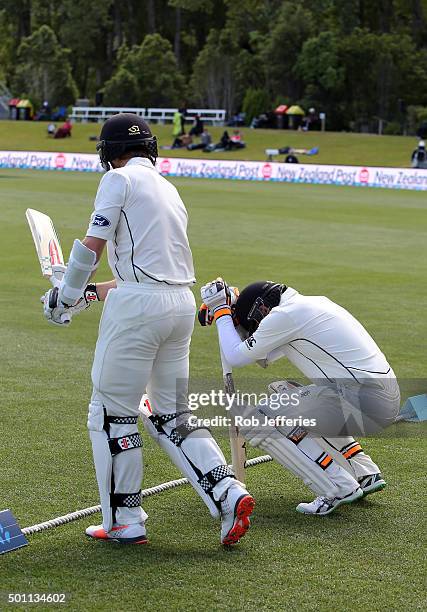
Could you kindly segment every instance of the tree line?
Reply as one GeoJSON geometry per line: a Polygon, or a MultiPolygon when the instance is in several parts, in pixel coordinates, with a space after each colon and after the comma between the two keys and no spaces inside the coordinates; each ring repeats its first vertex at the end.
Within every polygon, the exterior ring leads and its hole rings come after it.
{"type": "Polygon", "coordinates": [[[46,99],[52,106],[73,104],[79,96],[94,101],[97,93],[103,95],[103,105],[152,107],[175,106],[225,108],[230,113],[245,110],[248,119],[281,103],[312,107],[327,113],[329,129],[358,129],[381,119],[386,122],[390,133],[427,118],[427,0],[248,0],[60,0],[0,0],[0,77],[16,96],[28,95],[37,105],[46,99]]]}

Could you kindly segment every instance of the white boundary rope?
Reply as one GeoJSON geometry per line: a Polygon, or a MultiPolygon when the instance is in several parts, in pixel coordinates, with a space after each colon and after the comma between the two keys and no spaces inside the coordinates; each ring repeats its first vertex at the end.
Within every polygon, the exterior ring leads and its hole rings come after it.
{"type": "MultiPolygon", "coordinates": [[[[22,529],[22,533],[26,536],[59,526],[84,518],[101,511],[101,506],[97,505],[80,510],[31,526],[22,529]]],[[[141,498],[145,498],[189,483],[186,477],[175,480],[169,481],[146,489],[141,491],[141,498]]],[[[246,461],[245,466],[246,468],[255,466],[264,463],[272,461],[272,458],[268,455],[262,455],[246,461]]]]}

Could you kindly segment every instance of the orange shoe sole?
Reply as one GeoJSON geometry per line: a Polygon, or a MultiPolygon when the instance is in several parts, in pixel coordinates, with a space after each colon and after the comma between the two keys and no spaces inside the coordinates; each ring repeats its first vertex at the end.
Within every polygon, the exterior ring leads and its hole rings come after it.
{"type": "MultiPolygon", "coordinates": [[[[113,542],[128,545],[135,544],[139,545],[144,544],[148,544],[148,540],[146,536],[130,538],[122,538],[118,537],[116,538],[108,536],[104,529],[101,528],[92,534],[85,534],[90,538],[106,542],[113,542]]],[[[113,527],[112,531],[118,529],[113,527]]]]}
{"type": "Polygon", "coordinates": [[[250,526],[250,516],[252,513],[255,506],[255,499],[250,495],[244,495],[239,501],[237,505],[235,522],[222,543],[225,546],[229,546],[238,543],[241,538],[246,534],[250,526]]]}

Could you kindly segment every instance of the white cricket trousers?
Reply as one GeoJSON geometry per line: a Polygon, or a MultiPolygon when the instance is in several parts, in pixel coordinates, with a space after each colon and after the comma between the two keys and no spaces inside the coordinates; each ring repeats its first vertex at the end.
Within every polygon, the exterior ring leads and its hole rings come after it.
{"type": "Polygon", "coordinates": [[[189,287],[174,286],[153,282],[149,284],[124,283],[109,292],[104,306],[92,370],[93,391],[99,394],[109,413],[119,416],[137,416],[141,397],[147,391],[152,405],[156,413],[165,414],[187,409],[186,386],[189,374],[189,347],[194,324],[196,308],[194,297],[189,287]]]}
{"type": "MultiPolygon", "coordinates": [[[[137,499],[142,477],[142,455],[139,448],[131,446],[138,437],[136,425],[123,424],[119,417],[138,417],[141,396],[147,392],[154,415],[170,415],[188,410],[189,347],[195,319],[196,307],[194,297],[189,287],[167,285],[155,282],[145,284],[123,283],[108,293],[101,320],[92,371],[93,392],[89,410],[88,421],[101,500],[104,529],[109,530],[114,520],[119,524],[136,523],[144,520],[147,516],[141,507],[127,507],[110,503],[110,494],[128,494],[129,498],[137,499]],[[126,450],[110,457],[111,443],[117,444],[112,438],[120,441],[121,451],[125,439],[126,450]],[[115,418],[114,423],[106,429],[106,418],[115,418]]],[[[227,464],[224,456],[209,432],[205,431],[201,436],[189,436],[183,446],[191,460],[190,466],[201,476],[227,464]]],[[[212,489],[216,501],[233,482],[227,475],[212,489]]],[[[217,508],[198,483],[197,477],[193,475],[192,484],[215,515],[217,508]]],[[[175,446],[169,442],[174,458],[175,446]]]]}

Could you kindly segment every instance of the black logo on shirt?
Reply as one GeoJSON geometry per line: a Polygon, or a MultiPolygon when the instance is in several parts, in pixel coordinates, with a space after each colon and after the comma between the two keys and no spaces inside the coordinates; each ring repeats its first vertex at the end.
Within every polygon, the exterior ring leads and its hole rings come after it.
{"type": "Polygon", "coordinates": [[[256,344],[256,339],[252,336],[251,336],[246,340],[246,344],[249,350],[256,344]]]}
{"type": "Polygon", "coordinates": [[[111,225],[110,221],[105,217],[99,214],[96,214],[94,218],[93,217],[92,225],[102,227],[107,227],[111,225]]]}

